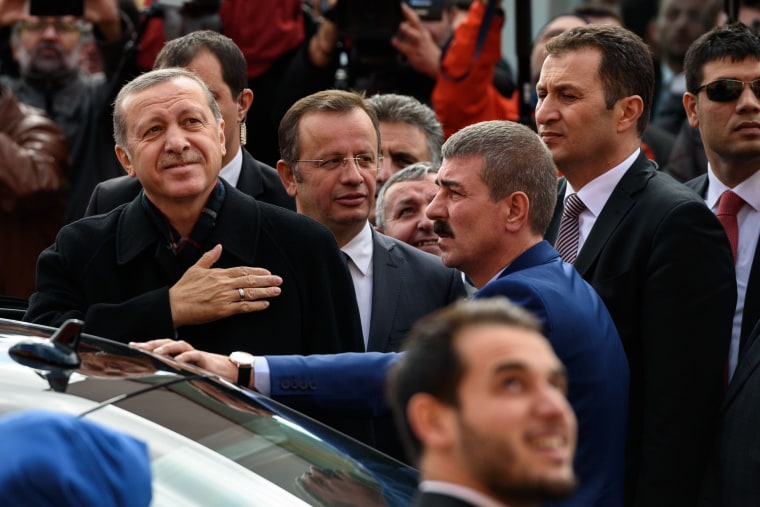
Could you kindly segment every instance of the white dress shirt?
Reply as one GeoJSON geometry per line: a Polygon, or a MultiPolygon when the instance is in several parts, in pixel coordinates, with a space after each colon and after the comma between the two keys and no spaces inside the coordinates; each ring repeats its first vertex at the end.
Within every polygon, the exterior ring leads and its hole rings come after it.
{"type": "Polygon", "coordinates": [[[639,156],[640,148],[637,148],[632,154],[621,163],[592,180],[576,192],[568,181],[564,197],[565,203],[569,194],[576,193],[586,207],[579,215],[579,237],[578,250],[579,254],[598,217],[613,191],[628,170],[639,156]]]}
{"type": "Polygon", "coordinates": [[[480,507],[509,507],[505,504],[497,501],[471,488],[457,484],[442,481],[424,480],[419,485],[418,489],[423,492],[437,493],[460,499],[473,505],[480,507]]]}
{"type": "Polygon", "coordinates": [[[242,167],[243,156],[242,153],[242,147],[239,147],[237,154],[230,161],[230,162],[221,169],[219,175],[221,177],[231,185],[237,187],[242,167]]]}
{"type": "Polygon", "coordinates": [[[340,249],[351,259],[348,264],[355,290],[361,323],[364,342],[366,351],[369,335],[372,310],[373,274],[372,260],[373,256],[373,243],[371,226],[368,221],[362,231],[340,249]]]}

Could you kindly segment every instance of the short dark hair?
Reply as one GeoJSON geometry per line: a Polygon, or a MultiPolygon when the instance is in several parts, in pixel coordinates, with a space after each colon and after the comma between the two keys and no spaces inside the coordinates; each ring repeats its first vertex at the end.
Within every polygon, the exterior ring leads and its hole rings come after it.
{"type": "Polygon", "coordinates": [[[181,37],[167,41],[157,56],[154,63],[153,69],[173,67],[187,67],[191,61],[203,52],[209,52],[218,59],[222,72],[222,78],[229,88],[233,99],[237,97],[243,89],[247,88],[247,63],[242,52],[231,38],[211,30],[202,30],[189,33],[181,37]]]}
{"type": "Polygon", "coordinates": [[[550,151],[534,131],[523,125],[509,121],[493,120],[470,125],[453,134],[444,144],[442,151],[445,160],[472,156],[482,157],[484,162],[480,177],[488,188],[491,200],[496,201],[516,191],[523,191],[528,197],[530,209],[528,221],[532,232],[542,236],[548,227],[556,207],[557,171],[550,151]]]}
{"type": "Polygon", "coordinates": [[[281,120],[278,130],[278,139],[281,159],[292,164],[299,158],[300,145],[299,126],[301,118],[308,113],[315,112],[327,112],[348,113],[357,108],[367,113],[375,129],[378,142],[378,156],[380,152],[380,139],[379,122],[374,107],[365,99],[363,94],[347,91],[331,89],[318,92],[299,99],[290,107],[281,120]]]}
{"type": "Polygon", "coordinates": [[[750,57],[760,60],[760,36],[741,23],[736,22],[728,25],[719,26],[702,35],[689,47],[684,60],[684,72],[686,83],[686,90],[695,95],[704,77],[703,70],[706,63],[727,58],[734,62],[738,62],[750,57]]]}
{"type": "Polygon", "coordinates": [[[409,400],[418,393],[427,393],[449,406],[458,407],[459,401],[457,393],[459,384],[466,372],[455,342],[465,329],[484,324],[500,324],[541,333],[541,325],[533,315],[502,297],[474,300],[460,300],[421,319],[415,324],[407,338],[404,356],[393,364],[387,378],[386,395],[393,412],[396,424],[410,458],[417,462],[422,448],[421,443],[408,424],[406,413],[409,400]]]}
{"type": "Polygon", "coordinates": [[[648,124],[651,112],[654,84],[654,67],[650,49],[636,34],[622,27],[608,24],[590,24],[569,30],[550,40],[545,47],[548,55],[559,56],[582,49],[591,48],[599,50],[602,56],[597,73],[603,84],[607,109],[612,109],[617,101],[626,97],[637,95],[643,100],[643,111],[637,123],[637,132],[642,135],[648,124]]]}

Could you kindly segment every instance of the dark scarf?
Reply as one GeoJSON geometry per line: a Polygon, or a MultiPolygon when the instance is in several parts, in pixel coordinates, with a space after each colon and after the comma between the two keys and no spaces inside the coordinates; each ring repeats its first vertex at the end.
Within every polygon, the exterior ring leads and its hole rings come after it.
{"type": "Polygon", "coordinates": [[[164,237],[168,247],[175,255],[181,267],[187,269],[197,262],[204,252],[203,247],[214,228],[218,213],[225,199],[225,186],[218,179],[216,185],[203,209],[199,218],[188,236],[184,237],[171,225],[163,214],[146,196],[144,190],[141,193],[141,203],[153,222],[164,237]]]}

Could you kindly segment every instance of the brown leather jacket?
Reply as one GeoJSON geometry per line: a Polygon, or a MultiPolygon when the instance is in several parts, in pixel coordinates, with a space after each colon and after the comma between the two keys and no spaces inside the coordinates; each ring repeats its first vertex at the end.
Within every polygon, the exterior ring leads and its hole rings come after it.
{"type": "Polygon", "coordinates": [[[34,277],[37,255],[53,242],[58,230],[63,223],[68,171],[70,166],[68,148],[62,132],[42,111],[18,102],[7,87],[0,85],[0,294],[27,299],[34,290],[34,277]]]}

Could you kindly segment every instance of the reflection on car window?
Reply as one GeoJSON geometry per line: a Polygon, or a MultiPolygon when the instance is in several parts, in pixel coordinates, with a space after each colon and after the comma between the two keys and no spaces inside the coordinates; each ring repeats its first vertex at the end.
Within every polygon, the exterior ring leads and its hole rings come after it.
{"type": "MultiPolygon", "coordinates": [[[[196,379],[145,393],[118,403],[119,407],[157,423],[210,449],[312,505],[338,505],[341,497],[344,506],[347,499],[354,498],[349,504],[366,506],[409,505],[414,491],[414,478],[409,478],[404,486],[395,485],[388,490],[375,475],[358,462],[336,451],[332,443],[325,440],[332,432],[326,431],[323,436],[312,433],[282,417],[260,403],[254,403],[236,391],[226,389],[206,379],[196,379]]],[[[167,380],[166,373],[149,377],[100,381],[92,378],[70,386],[69,392],[101,402],[115,395],[144,389],[147,383],[161,383],[167,380]]],[[[166,471],[173,480],[191,477],[186,467],[207,467],[202,461],[192,460],[193,450],[175,449],[160,458],[154,468],[166,471]]],[[[207,489],[207,485],[194,484],[190,489],[207,489]]],[[[395,465],[390,464],[385,469],[391,472],[395,465]]]]}

